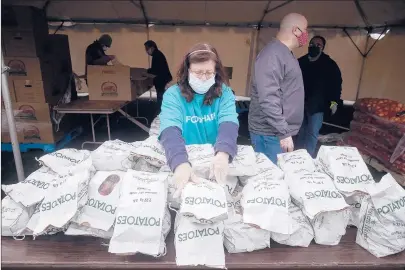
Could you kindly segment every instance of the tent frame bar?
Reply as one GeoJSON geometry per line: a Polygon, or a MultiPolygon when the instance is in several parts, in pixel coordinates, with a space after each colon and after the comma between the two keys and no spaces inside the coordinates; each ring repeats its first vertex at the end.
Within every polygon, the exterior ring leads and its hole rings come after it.
{"type": "Polygon", "coordinates": [[[367,27],[370,27],[370,24],[368,18],[361,5],[359,0],[354,0],[354,3],[359,14],[363,20],[363,21],[367,27]]]}
{"type": "Polygon", "coordinates": [[[260,31],[262,24],[263,21],[266,16],[269,12],[269,10],[268,12],[271,2],[270,0],[267,3],[265,10],[263,12],[262,16],[259,21],[257,25],[258,25],[257,29],[260,31]]]}
{"type": "Polygon", "coordinates": [[[351,41],[352,43],[364,59],[365,55],[360,49],[356,43],[354,41],[350,34],[348,33],[347,28],[344,28],[343,31],[351,41]]]}
{"type": "MultiPolygon", "coordinates": [[[[380,40],[381,36],[386,32],[389,27],[387,24],[384,28],[384,30],[380,33],[379,37],[375,40],[369,49],[367,45],[364,52],[362,52],[358,46],[354,41],[349,33],[348,34],[347,28],[344,28],[343,31],[349,38],[353,44],[359,52],[363,58],[366,58],[379,40],[380,40]]],[[[364,30],[367,30],[367,39],[369,38],[369,34],[370,34],[373,28],[367,28],[364,30]]]]}
{"type": "Polygon", "coordinates": [[[268,1],[267,5],[259,22],[257,25],[257,30],[258,28],[259,32],[262,27],[262,24],[266,15],[267,15],[272,12],[294,1],[295,0],[288,0],[284,2],[271,9],[269,9],[271,2],[272,1],[268,1]]]}
{"type": "MultiPolygon", "coordinates": [[[[258,22],[241,22],[235,23],[213,22],[180,21],[169,21],[155,20],[149,17],[148,20],[149,24],[153,24],[157,26],[199,26],[228,27],[251,28],[258,29],[258,22]]],[[[67,21],[76,23],[91,24],[123,24],[142,25],[146,24],[144,19],[105,19],[77,18],[73,18],[68,20],[56,17],[48,17],[48,22],[58,22],[67,21]]],[[[369,28],[362,26],[355,26],[333,25],[311,25],[307,28],[331,29],[335,29],[362,30],[369,30],[369,28]]],[[[261,28],[279,28],[279,23],[269,22],[264,22],[261,24],[261,28]]],[[[376,25],[372,28],[380,28],[384,27],[395,28],[405,28],[405,24],[393,24],[389,25],[376,25]]]]}
{"type": "Polygon", "coordinates": [[[139,1],[140,5],[143,15],[145,22],[146,27],[148,28],[149,26],[149,21],[146,11],[143,1],[144,0],[141,0],[139,1]]]}

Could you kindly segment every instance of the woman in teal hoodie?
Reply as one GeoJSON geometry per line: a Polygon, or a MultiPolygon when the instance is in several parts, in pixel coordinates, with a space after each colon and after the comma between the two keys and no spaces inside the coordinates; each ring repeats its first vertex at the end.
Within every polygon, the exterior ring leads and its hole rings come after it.
{"type": "Polygon", "coordinates": [[[214,144],[215,155],[212,161],[212,174],[218,183],[225,185],[229,164],[237,153],[237,141],[239,124],[236,110],[234,93],[231,89],[221,61],[215,48],[208,44],[197,44],[187,54],[178,72],[178,82],[167,90],[164,94],[160,117],[161,124],[160,129],[160,140],[165,150],[168,163],[174,174],[177,191],[180,192],[187,182],[193,178],[192,168],[190,164],[185,146],[192,144],[214,144]]]}

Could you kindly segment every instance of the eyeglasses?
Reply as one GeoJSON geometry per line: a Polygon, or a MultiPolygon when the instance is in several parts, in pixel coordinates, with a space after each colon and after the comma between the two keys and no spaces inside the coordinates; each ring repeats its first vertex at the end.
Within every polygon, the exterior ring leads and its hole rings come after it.
{"type": "Polygon", "coordinates": [[[213,77],[216,73],[212,71],[205,71],[207,72],[201,71],[196,71],[190,70],[190,72],[194,74],[196,77],[201,78],[205,75],[205,78],[209,79],[213,77]]]}

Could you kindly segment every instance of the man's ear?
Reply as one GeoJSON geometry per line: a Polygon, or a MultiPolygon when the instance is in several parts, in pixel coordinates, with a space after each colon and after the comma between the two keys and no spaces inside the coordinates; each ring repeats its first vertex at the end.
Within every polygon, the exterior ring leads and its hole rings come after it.
{"type": "Polygon", "coordinates": [[[293,26],[292,31],[292,32],[296,37],[300,36],[301,31],[299,29],[297,26],[293,26]]]}

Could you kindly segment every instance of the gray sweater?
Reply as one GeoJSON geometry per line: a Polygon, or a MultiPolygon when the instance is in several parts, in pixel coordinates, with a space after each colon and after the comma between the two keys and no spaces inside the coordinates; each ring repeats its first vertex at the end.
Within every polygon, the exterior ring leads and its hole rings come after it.
{"type": "Polygon", "coordinates": [[[254,75],[252,82],[251,96],[251,100],[249,112],[249,128],[250,132],[260,135],[271,136],[276,136],[282,139],[297,134],[303,121],[304,105],[304,88],[301,70],[298,62],[289,48],[275,38],[260,52],[256,59],[254,75]]]}

